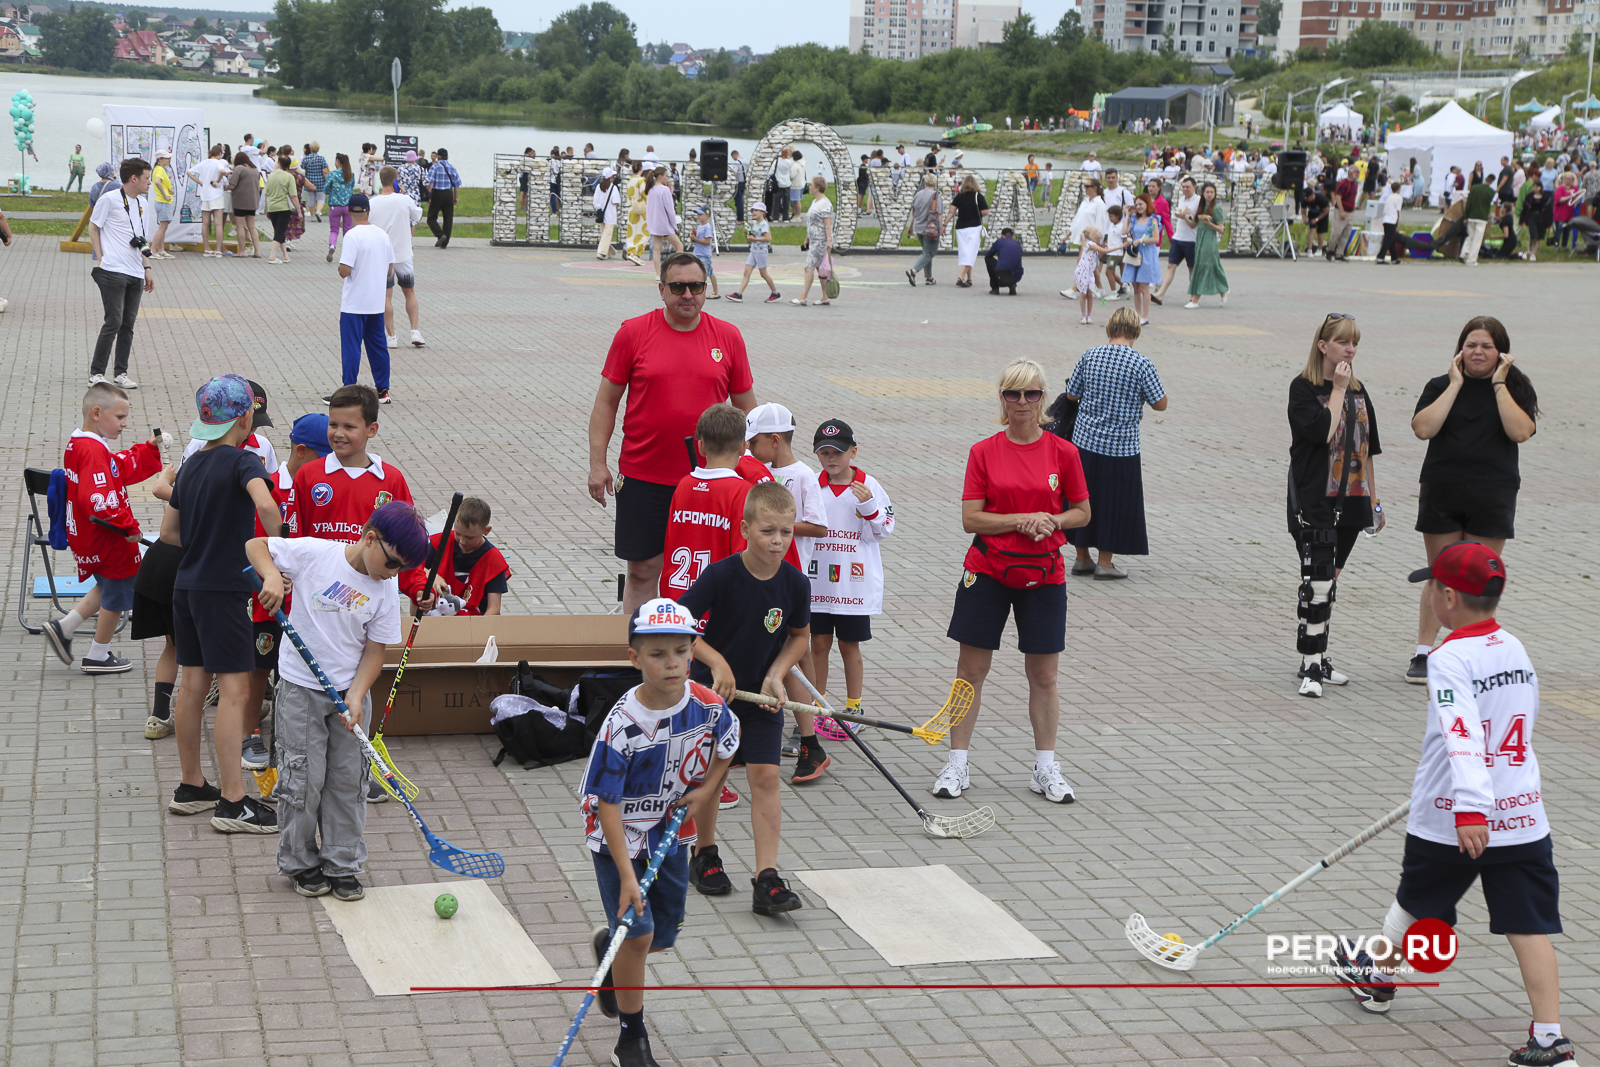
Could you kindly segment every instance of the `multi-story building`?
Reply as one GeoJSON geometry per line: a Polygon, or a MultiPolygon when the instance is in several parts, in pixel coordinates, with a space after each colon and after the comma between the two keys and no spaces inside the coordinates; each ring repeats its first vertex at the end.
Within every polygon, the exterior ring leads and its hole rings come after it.
{"type": "MultiPolygon", "coordinates": [[[[1158,51],[1169,32],[1179,54],[1223,62],[1237,53],[1254,54],[1257,47],[1258,0],[1202,0],[1096,0],[1092,8],[1091,31],[1115,51],[1158,51]]],[[[1284,0],[1285,8],[1294,0],[1284,0]]]]}
{"type": "Polygon", "coordinates": [[[1020,4],[963,3],[958,0],[852,0],[850,22],[850,50],[855,53],[864,49],[871,55],[882,58],[914,59],[960,47],[976,48],[1002,41],[1004,24],[1021,15],[1020,4]]]}
{"type": "Polygon", "coordinates": [[[1430,51],[1454,57],[1466,49],[1485,58],[1523,57],[1532,60],[1556,58],[1565,50],[1574,32],[1600,23],[1600,0],[1332,0],[1284,0],[1278,46],[1280,58],[1305,45],[1324,49],[1332,41],[1344,39],[1365,20],[1388,20],[1413,33],[1430,51]]]}

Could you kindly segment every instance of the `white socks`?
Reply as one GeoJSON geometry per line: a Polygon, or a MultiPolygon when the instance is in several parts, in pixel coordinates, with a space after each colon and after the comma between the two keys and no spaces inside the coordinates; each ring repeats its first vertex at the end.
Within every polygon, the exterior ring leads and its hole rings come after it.
{"type": "Polygon", "coordinates": [[[91,661],[100,661],[105,659],[109,655],[110,649],[109,643],[92,642],[86,658],[91,661]]]}
{"type": "Polygon", "coordinates": [[[1036,750],[1036,770],[1048,772],[1055,761],[1055,755],[1054,750],[1036,750]]]}
{"type": "Polygon", "coordinates": [[[1561,1027],[1559,1023],[1547,1023],[1533,1022],[1532,1027],[1532,1035],[1540,1047],[1547,1049],[1553,1046],[1556,1040],[1561,1037],[1561,1027]]]}
{"type": "Polygon", "coordinates": [[[59,620],[59,625],[66,636],[70,638],[76,629],[84,622],[84,617],[75,610],[69,612],[59,620]]]}
{"type": "Polygon", "coordinates": [[[1425,657],[1431,654],[1432,646],[1420,644],[1416,646],[1416,655],[1424,656],[1425,657]]]}
{"type": "Polygon", "coordinates": [[[968,760],[968,750],[960,750],[950,749],[949,762],[951,766],[959,768],[966,767],[968,760]]]}

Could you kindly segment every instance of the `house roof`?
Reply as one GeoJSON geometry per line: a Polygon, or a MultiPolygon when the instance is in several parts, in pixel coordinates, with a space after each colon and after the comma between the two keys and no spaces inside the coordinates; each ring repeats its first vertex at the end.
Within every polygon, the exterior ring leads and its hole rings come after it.
{"type": "Polygon", "coordinates": [[[1132,87],[1121,90],[1107,97],[1107,103],[1114,101],[1122,102],[1143,101],[1147,100],[1162,101],[1169,100],[1193,92],[1200,92],[1196,87],[1183,85],[1169,85],[1158,87],[1132,87]]]}

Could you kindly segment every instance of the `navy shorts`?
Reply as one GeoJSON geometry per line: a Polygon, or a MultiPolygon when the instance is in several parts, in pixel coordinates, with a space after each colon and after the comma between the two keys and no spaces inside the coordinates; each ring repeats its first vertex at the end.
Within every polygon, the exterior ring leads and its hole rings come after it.
{"type": "Polygon", "coordinates": [[[268,620],[253,623],[255,661],[254,665],[256,670],[272,670],[278,666],[278,657],[282,634],[282,625],[275,620],[268,620]]]}
{"type": "MultiPolygon", "coordinates": [[[[653,933],[652,948],[669,948],[673,946],[684,921],[689,877],[689,848],[680,842],[674,854],[665,858],[654,881],[645,894],[646,906],[642,915],[637,915],[627,938],[633,939],[653,933]]],[[[618,916],[620,901],[621,878],[612,856],[591,851],[602,903],[610,929],[614,932],[620,924],[618,916]]],[[[645,857],[633,857],[635,877],[642,881],[649,864],[645,857]]]]}
{"type": "Polygon", "coordinates": [[[1066,590],[1064,584],[1047,584],[1025,589],[1009,588],[990,576],[963,570],[947,636],[965,645],[990,650],[999,650],[1008,615],[1015,613],[1018,636],[1018,649],[1025,654],[1049,654],[1063,652],[1065,645],[1066,590]]]}
{"type": "Polygon", "coordinates": [[[730,703],[730,708],[738,718],[740,726],[740,745],[732,759],[732,765],[761,764],[779,765],[782,760],[782,750],[785,715],[783,710],[736,700],[730,703]]]}
{"type": "Polygon", "coordinates": [[[858,643],[871,640],[872,636],[870,620],[872,616],[864,615],[841,614],[813,611],[811,615],[811,635],[836,636],[838,640],[858,643]]]}
{"type": "Polygon", "coordinates": [[[1195,264],[1195,241],[1180,241],[1175,239],[1171,241],[1168,256],[1168,263],[1172,265],[1185,264],[1193,271],[1195,264]]]}
{"type": "Polygon", "coordinates": [[[1417,518],[1414,530],[1427,534],[1448,534],[1461,532],[1471,537],[1513,540],[1518,487],[1501,485],[1459,485],[1455,483],[1423,482],[1420,486],[1417,518]]]}
{"type": "Polygon", "coordinates": [[[618,558],[628,561],[645,561],[663,555],[672,497],[677,486],[647,482],[619,475],[615,492],[616,516],[615,520],[614,553],[618,558]]]}
{"type": "Polygon", "coordinates": [[[1557,934],[1563,932],[1559,914],[1559,877],[1552,858],[1552,837],[1523,844],[1487,848],[1476,861],[1454,846],[1438,843],[1408,834],[1405,840],[1401,880],[1395,896],[1402,909],[1417,918],[1440,918],[1454,927],[1457,923],[1456,904],[1480,875],[1490,920],[1490,932],[1497,934],[1557,934]]]}
{"type": "Polygon", "coordinates": [[[116,579],[108,578],[103,575],[95,575],[95,582],[101,593],[101,609],[119,612],[132,611],[134,604],[134,575],[116,579]]]}
{"type": "Polygon", "coordinates": [[[175,589],[173,597],[174,642],[179,666],[199,668],[209,674],[246,673],[255,668],[249,592],[238,591],[195,590],[175,589]]]}

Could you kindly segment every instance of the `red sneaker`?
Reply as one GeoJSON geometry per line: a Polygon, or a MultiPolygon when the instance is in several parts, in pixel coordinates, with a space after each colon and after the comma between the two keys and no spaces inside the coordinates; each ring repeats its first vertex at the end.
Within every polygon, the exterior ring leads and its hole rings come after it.
{"type": "Polygon", "coordinates": [[[719,801],[719,809],[725,809],[732,808],[738,804],[740,800],[740,795],[724,784],[719,801]]]}

